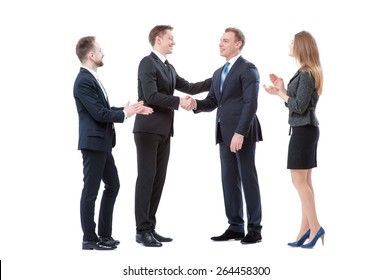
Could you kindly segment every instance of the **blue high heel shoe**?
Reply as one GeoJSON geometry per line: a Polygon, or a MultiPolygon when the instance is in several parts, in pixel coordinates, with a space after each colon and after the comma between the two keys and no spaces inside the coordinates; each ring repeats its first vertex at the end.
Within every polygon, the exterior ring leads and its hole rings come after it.
{"type": "Polygon", "coordinates": [[[320,237],[322,240],[322,245],[324,245],[324,239],[325,231],[321,226],[320,228],[315,236],[312,241],[308,242],[307,244],[301,245],[301,248],[313,248],[317,242],[320,237]]]}
{"type": "Polygon", "coordinates": [[[291,246],[292,247],[299,247],[304,244],[305,241],[309,238],[310,234],[310,230],[309,230],[297,241],[288,243],[287,245],[291,246]]]}

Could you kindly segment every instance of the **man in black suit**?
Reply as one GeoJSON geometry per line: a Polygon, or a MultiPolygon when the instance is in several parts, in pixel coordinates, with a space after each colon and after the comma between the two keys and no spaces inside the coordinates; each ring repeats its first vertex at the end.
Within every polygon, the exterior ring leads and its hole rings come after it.
{"type": "Polygon", "coordinates": [[[260,124],[256,115],[259,86],[259,74],[255,65],[241,57],[241,51],[245,43],[245,36],[238,28],[227,28],[220,39],[220,55],[226,58],[227,63],[222,67],[216,70],[212,78],[212,85],[207,97],[203,100],[196,100],[196,106],[195,113],[202,112],[209,112],[217,108],[216,121],[216,142],[220,147],[221,172],[225,207],[226,214],[230,227],[221,235],[210,238],[215,241],[240,240],[244,245],[261,241],[261,213],[261,203],[255,159],[256,142],[262,141],[262,136],[260,124]],[[247,211],[247,234],[245,235],[243,212],[242,190],[243,190],[247,211]]]}
{"type": "Polygon", "coordinates": [[[170,151],[170,139],[173,135],[174,110],[178,110],[179,105],[188,110],[192,108],[191,99],[187,97],[180,98],[173,95],[175,89],[192,95],[210,90],[211,79],[195,83],[191,83],[178,75],[174,67],[166,61],[166,56],[171,53],[175,44],[172,32],[173,27],[166,25],[157,25],[149,32],[149,41],[153,48],[152,53],[141,60],[138,70],[138,99],[143,100],[146,105],[153,108],[154,114],[146,116],[136,115],[133,132],[137,150],[138,174],[135,191],[136,242],[149,247],[161,247],[163,242],[169,242],[173,239],[159,235],[155,230],[156,222],[156,214],[162,193],[165,180],[170,151]]]}
{"type": "Polygon", "coordinates": [[[116,166],[111,151],[115,144],[115,137],[114,122],[122,123],[127,118],[135,114],[151,114],[153,110],[145,106],[140,102],[130,105],[129,101],[124,107],[110,107],[106,92],[98,78],[97,68],[103,66],[103,52],[93,36],[89,36],[79,39],[76,48],[76,53],[81,63],[80,71],[75,81],[73,91],[79,119],[79,134],[78,149],[82,152],[83,162],[84,186],[82,192],[80,204],[81,225],[84,234],[83,238],[82,249],[109,250],[115,249],[120,242],[112,238],[112,223],[113,209],[120,185],[116,166]],[[96,225],[94,221],[95,203],[102,180],[105,185],[100,205],[98,235],[95,232],[96,225]]]}

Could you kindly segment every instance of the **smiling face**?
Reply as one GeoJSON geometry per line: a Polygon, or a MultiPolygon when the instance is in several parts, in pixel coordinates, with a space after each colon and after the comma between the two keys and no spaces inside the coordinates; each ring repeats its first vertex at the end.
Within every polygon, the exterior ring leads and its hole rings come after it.
{"type": "Polygon", "coordinates": [[[167,29],[163,35],[160,35],[156,37],[155,46],[154,44],[154,49],[158,51],[165,56],[168,54],[171,54],[173,51],[173,46],[177,43],[175,43],[173,35],[171,30],[167,29]]]}
{"type": "Polygon", "coordinates": [[[230,32],[225,32],[220,39],[220,42],[219,46],[220,50],[220,55],[226,58],[226,61],[228,61],[233,57],[240,53],[241,48],[242,44],[242,41],[237,41],[236,37],[234,32],[228,31],[230,32]]]}

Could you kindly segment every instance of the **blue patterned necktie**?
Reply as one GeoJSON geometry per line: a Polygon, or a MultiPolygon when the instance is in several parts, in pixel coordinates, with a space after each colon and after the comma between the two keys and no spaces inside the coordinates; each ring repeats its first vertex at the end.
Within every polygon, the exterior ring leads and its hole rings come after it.
{"type": "Polygon", "coordinates": [[[230,63],[229,62],[225,62],[227,63],[225,64],[221,75],[221,79],[220,90],[221,91],[226,77],[228,72],[228,68],[230,63]]]}

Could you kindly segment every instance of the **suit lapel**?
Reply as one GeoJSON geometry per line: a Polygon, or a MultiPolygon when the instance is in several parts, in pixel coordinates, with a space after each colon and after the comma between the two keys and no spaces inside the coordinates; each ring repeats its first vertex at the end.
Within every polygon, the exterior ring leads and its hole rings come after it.
{"type": "Polygon", "coordinates": [[[97,86],[101,94],[101,97],[103,97],[103,99],[107,107],[110,108],[110,106],[107,93],[107,91],[105,96],[105,90],[104,86],[100,82],[95,79],[97,86]],[[106,96],[107,94],[107,98],[106,100],[106,96]]]}
{"type": "Polygon", "coordinates": [[[171,67],[171,65],[165,65],[158,57],[155,53],[151,52],[151,55],[155,62],[164,74],[167,78],[169,82],[168,86],[171,94],[172,92],[173,94],[174,88],[173,89],[174,84],[172,72],[172,69],[168,67],[171,67]]]}
{"type": "Polygon", "coordinates": [[[297,71],[295,74],[290,80],[288,84],[289,86],[289,83],[295,79],[300,73],[300,71],[297,71]]]}
{"type": "Polygon", "coordinates": [[[168,68],[158,57],[155,53],[151,52],[151,55],[155,62],[161,70],[166,76],[170,81],[171,79],[170,74],[168,70],[168,68]]]}
{"type": "MultiPolygon", "coordinates": [[[[242,57],[240,56],[236,61],[231,67],[231,68],[228,73],[226,77],[222,88],[221,91],[219,89],[220,95],[219,101],[222,98],[225,87],[227,84],[227,83],[235,71],[235,70],[242,61],[242,57]]],[[[220,68],[219,75],[220,78],[219,81],[219,86],[218,88],[220,89],[221,80],[221,76],[224,66],[220,68]]]]}
{"type": "MultiPolygon", "coordinates": [[[[108,100],[106,100],[105,94],[102,89],[99,83],[96,79],[91,72],[86,69],[82,67],[80,68],[80,72],[84,72],[83,73],[91,76],[92,77],[95,84],[95,85],[100,93],[102,101],[105,103],[108,108],[110,108],[110,104],[109,104],[108,100]]],[[[102,86],[103,88],[103,85],[102,86]]]]}

